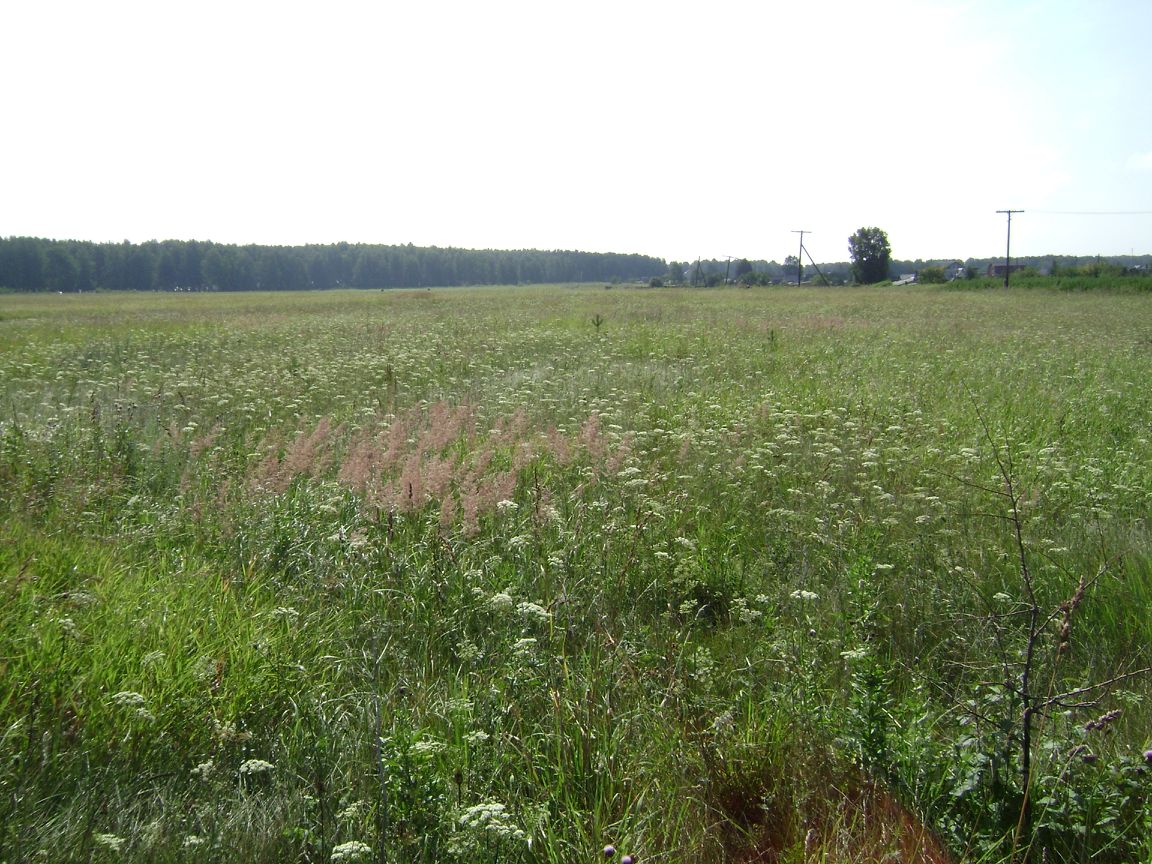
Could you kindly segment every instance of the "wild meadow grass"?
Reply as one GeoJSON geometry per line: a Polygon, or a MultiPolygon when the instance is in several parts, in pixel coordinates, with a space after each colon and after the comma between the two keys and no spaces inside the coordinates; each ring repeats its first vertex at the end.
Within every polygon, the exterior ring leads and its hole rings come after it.
{"type": "Polygon", "coordinates": [[[1152,542],[1152,306],[1145,295],[920,289],[638,290],[550,286],[319,294],[0,296],[0,861],[188,861],[573,862],[599,860],[606,844],[641,861],[1138,861],[1152,856],[1152,687],[1152,542]]]}

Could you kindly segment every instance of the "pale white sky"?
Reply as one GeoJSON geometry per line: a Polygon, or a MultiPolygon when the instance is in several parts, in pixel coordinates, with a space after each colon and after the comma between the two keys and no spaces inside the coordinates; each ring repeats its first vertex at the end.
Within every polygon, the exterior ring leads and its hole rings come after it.
{"type": "Polygon", "coordinates": [[[857,227],[876,225],[889,232],[895,258],[984,257],[1004,252],[1004,207],[1027,210],[1013,220],[1013,253],[1119,254],[1152,252],[1152,215],[1065,215],[1057,211],[1152,211],[1152,0],[760,0],[664,0],[328,2],[13,0],[0,7],[3,128],[0,134],[0,234],[102,240],[194,239],[274,245],[346,241],[488,248],[555,248],[644,253],[677,260],[730,255],[781,260],[796,249],[794,229],[812,230],[807,246],[817,261],[847,260],[847,238],[857,227]]]}

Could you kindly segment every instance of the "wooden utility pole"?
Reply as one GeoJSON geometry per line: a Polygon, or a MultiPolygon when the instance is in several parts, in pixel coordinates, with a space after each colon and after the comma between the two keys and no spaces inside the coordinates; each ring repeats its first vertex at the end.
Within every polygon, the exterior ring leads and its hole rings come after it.
{"type": "Polygon", "coordinates": [[[794,230],[790,233],[798,233],[800,236],[800,246],[797,258],[798,266],[797,285],[799,286],[802,282],[802,270],[803,268],[802,261],[804,253],[804,249],[803,238],[806,233],[814,233],[808,230],[794,230]]]}
{"type": "Polygon", "coordinates": [[[1004,287],[1008,289],[1010,278],[1010,255],[1011,225],[1012,215],[1015,213],[1022,213],[1026,211],[1020,210],[1007,209],[995,211],[999,213],[1007,214],[1007,240],[1005,262],[1004,287]]]}

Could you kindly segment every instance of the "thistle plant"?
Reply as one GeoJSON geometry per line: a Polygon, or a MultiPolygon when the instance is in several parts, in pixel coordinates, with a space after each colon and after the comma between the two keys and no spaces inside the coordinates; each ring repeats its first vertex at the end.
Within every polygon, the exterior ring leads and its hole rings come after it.
{"type": "MultiPolygon", "coordinates": [[[[1064,582],[1064,600],[1048,600],[1060,587],[1040,584],[1028,538],[1030,523],[1011,442],[997,440],[980,409],[976,414],[996,467],[1000,488],[970,484],[1001,502],[1014,556],[1019,598],[998,591],[987,603],[986,621],[995,647],[995,665],[984,669],[993,679],[983,686],[999,693],[999,697],[968,704],[980,720],[993,720],[1002,737],[994,749],[1001,756],[1000,770],[993,756],[992,783],[1007,785],[995,793],[1001,798],[1003,818],[1009,826],[1010,860],[1028,863],[1045,847],[1045,838],[1037,835],[1037,796],[1045,807],[1053,803],[1051,791],[1066,782],[1066,770],[1047,777],[1036,768],[1037,752],[1042,736],[1050,748],[1067,749],[1084,764],[1093,764],[1097,758],[1087,745],[1074,744],[1064,748],[1051,738],[1058,726],[1055,718],[1098,709],[1118,684],[1150,675],[1152,666],[1112,669],[1093,681],[1073,680],[1070,687],[1063,668],[1072,651],[1074,624],[1095,587],[1109,572],[1109,561],[1102,562],[1091,576],[1081,573],[1064,582]]],[[[1084,729],[1090,732],[1108,728],[1122,713],[1115,708],[1088,722],[1084,729]]],[[[1049,819],[1045,837],[1059,832],[1059,827],[1049,819]]]]}

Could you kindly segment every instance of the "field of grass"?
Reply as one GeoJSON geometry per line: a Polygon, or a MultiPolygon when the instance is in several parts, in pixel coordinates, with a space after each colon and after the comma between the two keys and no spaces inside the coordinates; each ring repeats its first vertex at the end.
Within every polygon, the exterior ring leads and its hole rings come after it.
{"type": "Polygon", "coordinates": [[[557,286],[320,294],[0,296],[0,861],[576,862],[602,860],[606,844],[645,862],[1136,861],[1152,858],[1152,652],[1152,301],[1142,295],[907,289],[612,290],[557,286]]]}

